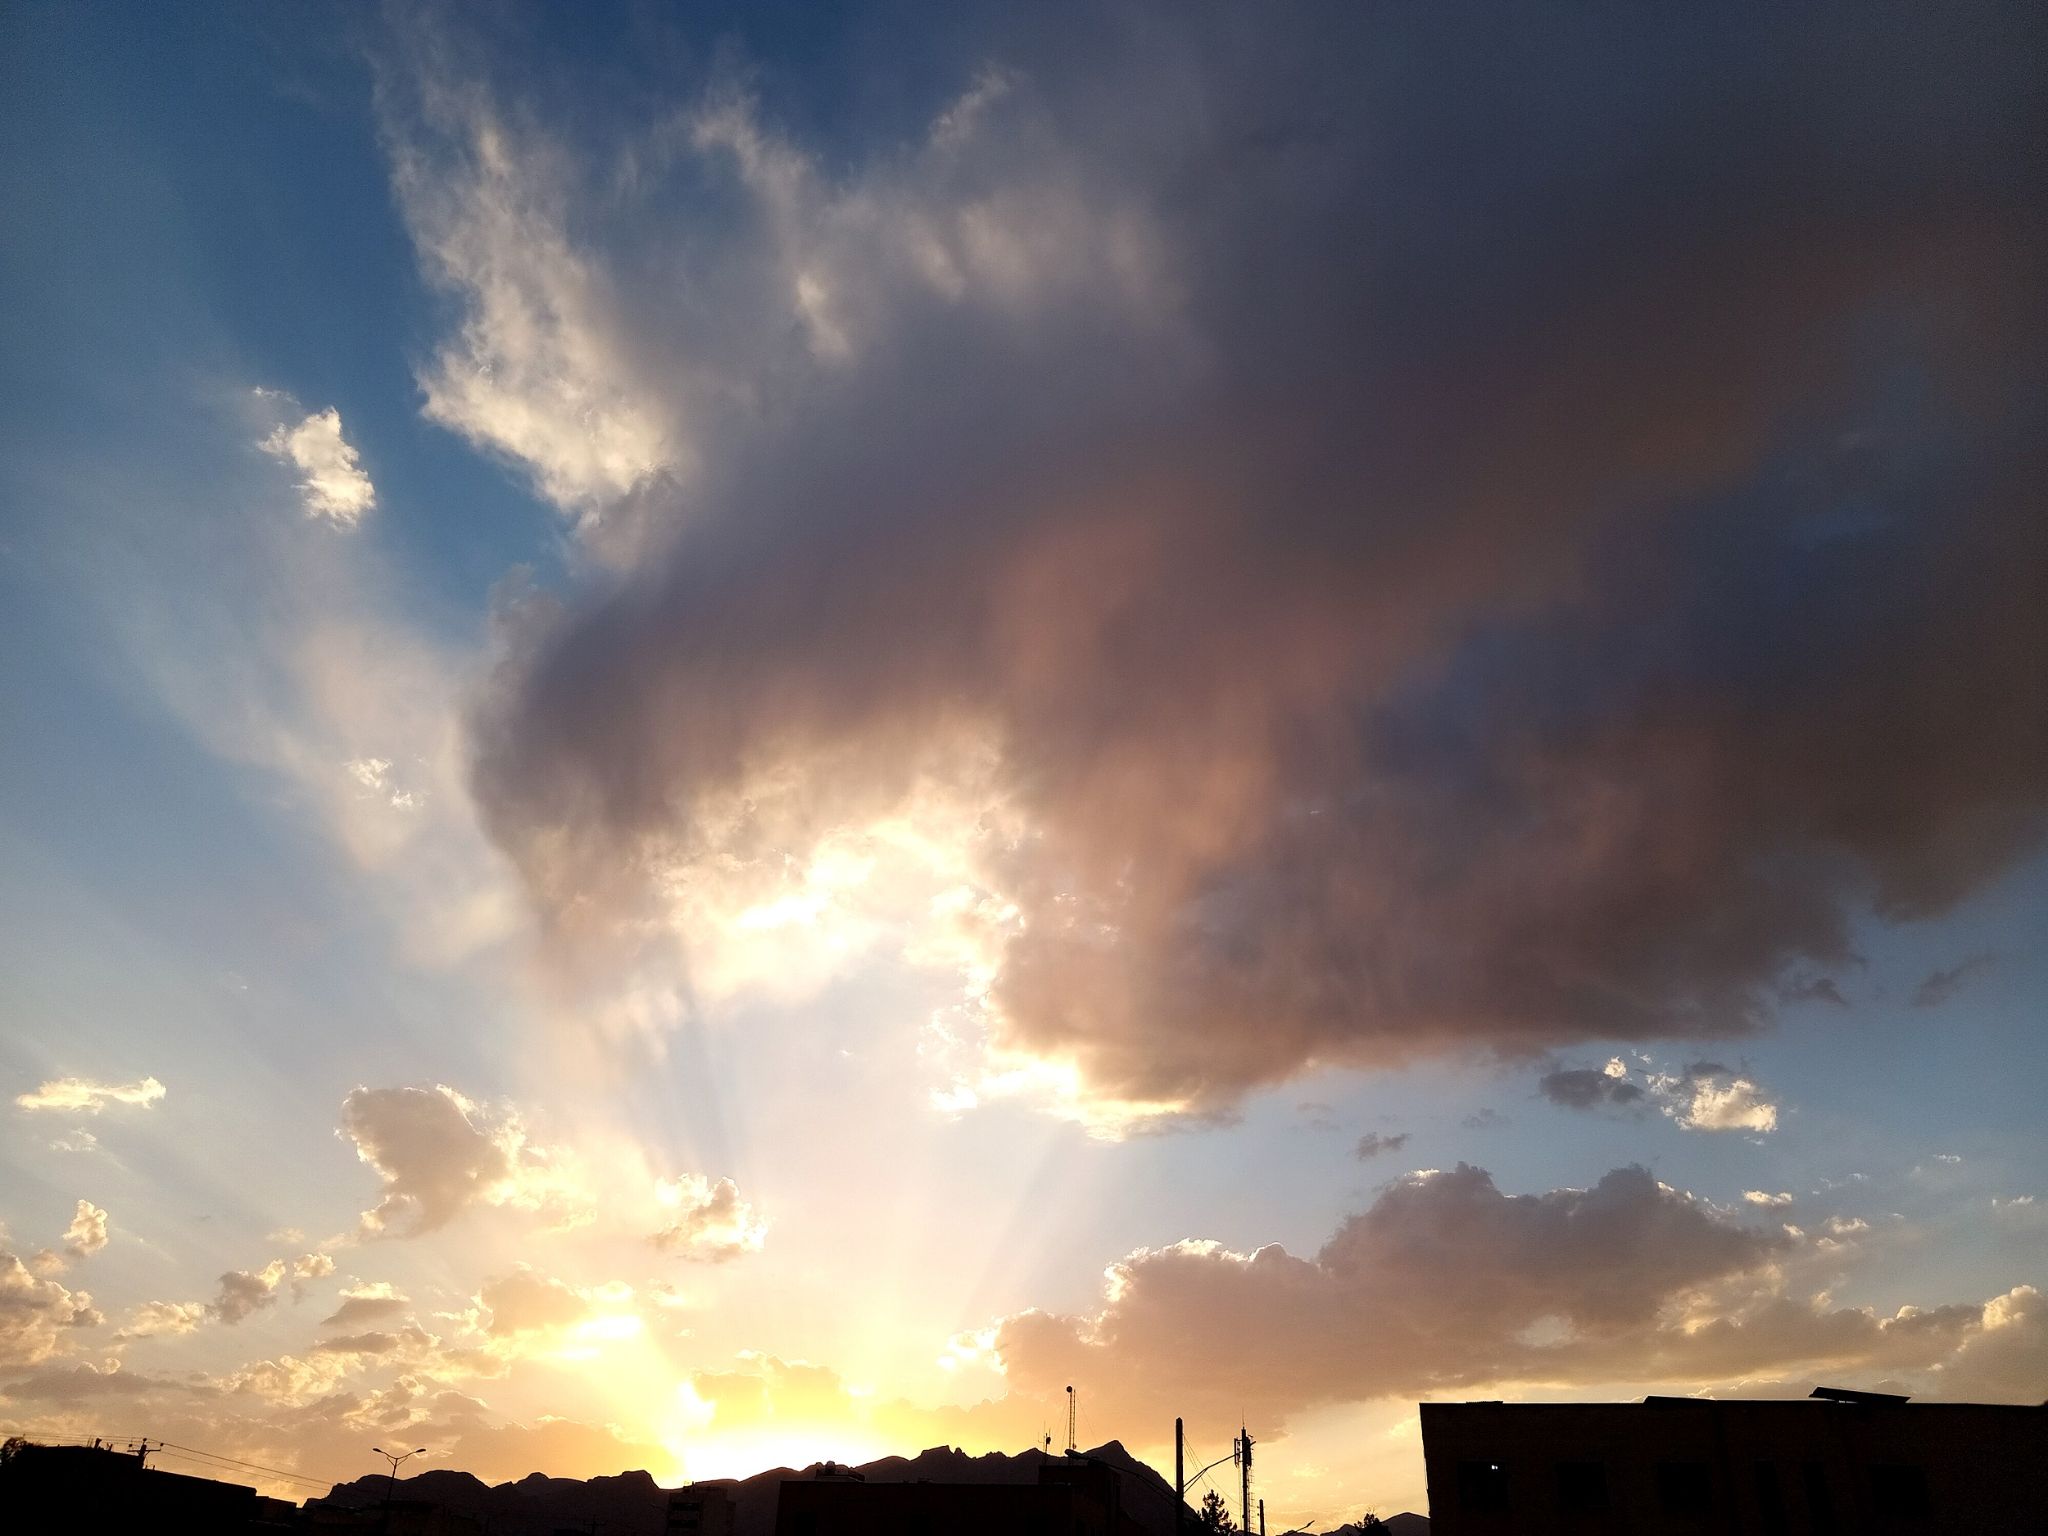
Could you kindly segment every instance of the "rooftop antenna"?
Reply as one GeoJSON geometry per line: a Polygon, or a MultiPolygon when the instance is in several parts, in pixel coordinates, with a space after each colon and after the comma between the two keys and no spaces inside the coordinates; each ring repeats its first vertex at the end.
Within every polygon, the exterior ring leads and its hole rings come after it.
{"type": "Polygon", "coordinates": [[[1073,1385],[1068,1385],[1066,1389],[1068,1401],[1067,1430],[1066,1450],[1070,1454],[1076,1453],[1076,1406],[1075,1391],[1073,1385]]]}

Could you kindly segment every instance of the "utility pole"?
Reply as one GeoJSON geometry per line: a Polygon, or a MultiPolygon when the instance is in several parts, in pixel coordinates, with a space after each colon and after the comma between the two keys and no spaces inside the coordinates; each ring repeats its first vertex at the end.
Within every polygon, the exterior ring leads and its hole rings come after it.
{"type": "Polygon", "coordinates": [[[1259,1536],[1266,1536],[1266,1529],[1265,1506],[1263,1498],[1258,1501],[1259,1519],[1259,1536]]]}
{"type": "Polygon", "coordinates": [[[1175,1488],[1176,1532],[1184,1526],[1186,1513],[1184,1467],[1184,1420],[1177,1415],[1175,1423],[1175,1488]]]}
{"type": "Polygon", "coordinates": [[[1076,1436],[1076,1410],[1075,1389],[1071,1384],[1066,1387],[1068,1402],[1068,1414],[1066,1452],[1073,1454],[1077,1451],[1076,1436]]]}

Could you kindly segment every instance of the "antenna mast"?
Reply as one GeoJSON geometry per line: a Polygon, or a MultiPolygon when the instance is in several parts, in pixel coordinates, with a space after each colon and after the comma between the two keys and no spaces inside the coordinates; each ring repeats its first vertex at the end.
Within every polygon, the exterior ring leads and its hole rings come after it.
{"type": "Polygon", "coordinates": [[[1074,1387],[1069,1384],[1066,1389],[1068,1402],[1066,1450],[1071,1454],[1076,1452],[1076,1403],[1074,1387]]]}
{"type": "Polygon", "coordinates": [[[1237,1442],[1238,1458],[1241,1475],[1241,1496],[1240,1529],[1246,1532],[1250,1530],[1250,1481],[1253,1440],[1248,1431],[1241,1423],[1240,1437],[1237,1442]]]}

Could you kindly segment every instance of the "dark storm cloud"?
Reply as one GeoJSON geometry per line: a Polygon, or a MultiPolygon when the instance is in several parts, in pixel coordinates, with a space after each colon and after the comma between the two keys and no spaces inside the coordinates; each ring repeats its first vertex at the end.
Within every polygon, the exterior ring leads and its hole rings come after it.
{"type": "MultiPolygon", "coordinates": [[[[685,182],[633,184],[644,232],[602,286],[642,379],[690,379],[710,357],[738,382],[687,396],[702,451],[665,549],[555,611],[529,603],[477,724],[476,787],[489,825],[559,934],[578,944],[715,858],[770,855],[890,809],[984,742],[988,792],[1025,824],[973,850],[980,880],[1018,908],[989,1000],[998,1044],[1074,1059],[1099,1091],[1210,1106],[1319,1062],[1377,1063],[1472,1046],[1525,1055],[1576,1039],[1732,1035],[1760,1026],[1786,974],[1844,965],[1855,907],[1898,921],[1937,914],[2038,842],[2048,788],[2041,485],[2044,384],[2037,14],[2021,9],[1560,16],[1366,7],[1124,10],[993,24],[975,48],[1009,83],[944,160],[843,171],[832,229],[926,219],[957,283],[922,282],[857,240],[822,247],[848,312],[844,350],[816,358],[791,343],[806,319],[748,258],[786,208],[707,151],[685,182]],[[802,786],[770,823],[711,809],[773,774],[802,786]],[[699,314],[653,255],[708,264],[723,307],[699,314]],[[1002,222],[1017,202],[1083,216],[1002,222]]],[[[650,481],[622,517],[670,495],[650,481]]]]}

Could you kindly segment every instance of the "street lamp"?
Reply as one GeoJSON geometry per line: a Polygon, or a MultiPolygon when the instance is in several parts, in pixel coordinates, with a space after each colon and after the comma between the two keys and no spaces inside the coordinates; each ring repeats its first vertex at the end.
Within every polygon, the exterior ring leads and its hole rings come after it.
{"type": "Polygon", "coordinates": [[[395,1479],[398,1468],[406,1460],[414,1456],[425,1453],[425,1448],[420,1448],[400,1454],[383,1451],[381,1447],[373,1447],[374,1453],[383,1457],[391,1464],[387,1482],[387,1492],[384,1504],[384,1524],[388,1527],[388,1514],[395,1490],[395,1479]]]}

